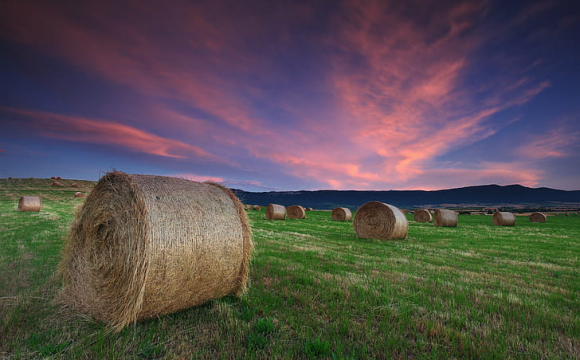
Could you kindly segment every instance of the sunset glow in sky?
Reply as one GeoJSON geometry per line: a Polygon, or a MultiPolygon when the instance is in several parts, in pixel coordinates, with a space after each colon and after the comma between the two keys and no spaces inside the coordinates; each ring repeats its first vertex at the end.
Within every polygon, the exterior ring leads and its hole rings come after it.
{"type": "Polygon", "coordinates": [[[131,173],[164,175],[222,182],[226,186],[254,191],[318,189],[439,189],[488,184],[512,185],[580,190],[580,7],[573,1],[301,1],[124,1],[32,1],[4,0],[0,4],[0,177],[52,177],[97,180],[103,173],[115,169],[131,173]]]}

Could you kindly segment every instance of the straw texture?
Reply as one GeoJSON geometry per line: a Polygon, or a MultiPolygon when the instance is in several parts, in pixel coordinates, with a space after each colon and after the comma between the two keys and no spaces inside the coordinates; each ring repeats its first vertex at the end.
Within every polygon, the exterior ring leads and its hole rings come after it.
{"type": "Polygon", "coordinates": [[[434,226],[443,227],[456,227],[458,222],[458,218],[456,213],[452,210],[444,209],[436,209],[434,216],[434,226]]]}
{"type": "Polygon", "coordinates": [[[269,204],[266,209],[265,218],[268,220],[284,220],[286,216],[286,209],[283,205],[273,204],[269,204]]]}
{"type": "Polygon", "coordinates": [[[37,212],[40,211],[41,207],[41,201],[40,197],[30,196],[23,196],[19,199],[18,210],[19,211],[24,212],[33,211],[37,212]]]}
{"type": "Polygon", "coordinates": [[[338,207],[333,209],[331,216],[332,216],[332,220],[337,221],[350,221],[352,218],[352,213],[349,208],[342,207],[338,207]]]}
{"type": "Polygon", "coordinates": [[[514,226],[516,222],[516,218],[514,214],[509,212],[495,212],[493,216],[493,225],[500,226],[514,226]]]}
{"type": "Polygon", "coordinates": [[[60,297],[62,302],[107,323],[116,331],[135,321],[173,312],[228,295],[238,295],[245,291],[249,259],[252,248],[251,233],[247,217],[242,205],[232,192],[218,184],[195,182],[183,179],[144,175],[130,175],[120,172],[112,172],[103,176],[86,199],[73,222],[70,236],[63,251],[59,271],[64,284],[60,297]]]}
{"type": "Polygon", "coordinates": [[[377,201],[372,201],[364,204],[356,211],[355,218],[353,222],[353,226],[357,237],[362,238],[370,238],[387,240],[396,239],[402,239],[406,237],[408,230],[408,222],[405,216],[397,207],[377,201]]]}
{"type": "Polygon", "coordinates": [[[431,221],[432,221],[432,216],[428,209],[420,209],[415,211],[414,216],[414,221],[423,223],[427,223],[431,221]]]}
{"type": "Polygon", "coordinates": [[[547,217],[544,213],[538,212],[533,212],[529,217],[529,221],[532,222],[540,223],[544,223],[547,221],[547,217]]]}
{"type": "Polygon", "coordinates": [[[287,215],[289,219],[306,219],[306,213],[305,208],[299,205],[292,205],[287,208],[287,215]]]}

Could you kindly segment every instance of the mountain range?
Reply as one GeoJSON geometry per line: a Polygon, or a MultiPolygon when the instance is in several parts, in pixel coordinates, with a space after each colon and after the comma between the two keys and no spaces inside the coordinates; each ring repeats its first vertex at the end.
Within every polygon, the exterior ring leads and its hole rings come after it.
{"type": "Polygon", "coordinates": [[[354,209],[369,201],[381,201],[398,207],[407,209],[431,207],[526,207],[531,208],[580,207],[580,190],[570,191],[547,188],[531,188],[518,185],[501,186],[497,185],[484,185],[432,191],[412,190],[367,191],[359,190],[276,191],[266,192],[249,192],[236,189],[232,189],[244,204],[255,204],[265,206],[271,203],[279,204],[284,206],[297,205],[323,210],[339,207],[346,207],[354,209]]]}

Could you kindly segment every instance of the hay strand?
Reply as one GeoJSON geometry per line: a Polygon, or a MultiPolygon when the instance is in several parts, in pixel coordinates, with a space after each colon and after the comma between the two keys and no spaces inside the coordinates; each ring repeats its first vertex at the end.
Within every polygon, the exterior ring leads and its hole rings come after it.
{"type": "Polygon", "coordinates": [[[306,219],[306,213],[305,208],[299,205],[292,205],[287,208],[287,215],[289,219],[306,219]]]}
{"type": "Polygon", "coordinates": [[[408,222],[405,216],[397,207],[377,201],[372,201],[364,204],[357,210],[354,218],[353,225],[357,237],[362,238],[370,238],[387,240],[396,239],[402,239],[406,237],[408,230],[408,222]]]}
{"type": "Polygon", "coordinates": [[[458,222],[458,218],[456,213],[452,210],[444,209],[436,209],[434,215],[434,226],[441,227],[456,227],[458,222]]]}
{"type": "Polygon", "coordinates": [[[498,226],[514,226],[516,222],[516,218],[514,214],[509,212],[495,212],[493,216],[493,225],[498,226]]]}
{"type": "Polygon", "coordinates": [[[432,221],[433,218],[429,210],[425,209],[420,209],[415,211],[414,216],[414,221],[423,223],[427,223],[431,221],[432,221]]]}
{"type": "Polygon", "coordinates": [[[40,197],[32,196],[22,196],[19,200],[18,207],[18,211],[25,212],[33,211],[36,212],[40,211],[41,207],[41,199],[40,197]]]}
{"type": "Polygon", "coordinates": [[[269,204],[266,209],[265,218],[268,220],[284,220],[286,216],[286,209],[283,205],[273,204],[269,204]]]}
{"type": "Polygon", "coordinates": [[[529,220],[530,222],[541,223],[545,223],[547,220],[547,216],[543,213],[539,212],[535,212],[531,214],[530,213],[529,220]]]}
{"type": "Polygon", "coordinates": [[[331,216],[332,216],[332,220],[337,221],[350,221],[352,218],[352,213],[349,208],[342,207],[338,207],[333,209],[331,216]]]}
{"type": "Polygon", "coordinates": [[[63,251],[59,271],[65,283],[59,298],[62,302],[108,324],[113,329],[118,331],[130,323],[202,304],[210,300],[228,295],[238,295],[245,291],[249,258],[252,248],[251,233],[247,217],[242,205],[231,191],[215,183],[200,183],[183,179],[148,175],[130,175],[120,172],[111,172],[102,177],[92,190],[77,214],[71,228],[71,233],[63,251]]]}

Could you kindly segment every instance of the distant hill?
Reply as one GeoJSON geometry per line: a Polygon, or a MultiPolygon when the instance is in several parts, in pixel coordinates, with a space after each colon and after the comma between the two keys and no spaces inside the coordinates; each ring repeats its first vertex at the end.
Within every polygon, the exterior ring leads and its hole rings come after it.
{"type": "Polygon", "coordinates": [[[235,194],[245,203],[250,204],[268,205],[270,202],[286,206],[299,205],[316,209],[332,209],[339,206],[354,209],[369,201],[379,201],[391,204],[401,208],[441,207],[467,207],[471,206],[492,207],[576,207],[580,206],[580,190],[574,191],[569,191],[546,188],[530,188],[519,185],[500,186],[496,185],[484,185],[434,191],[408,190],[399,191],[395,190],[383,191],[351,191],[335,190],[301,191],[249,192],[234,189],[235,194]]]}

